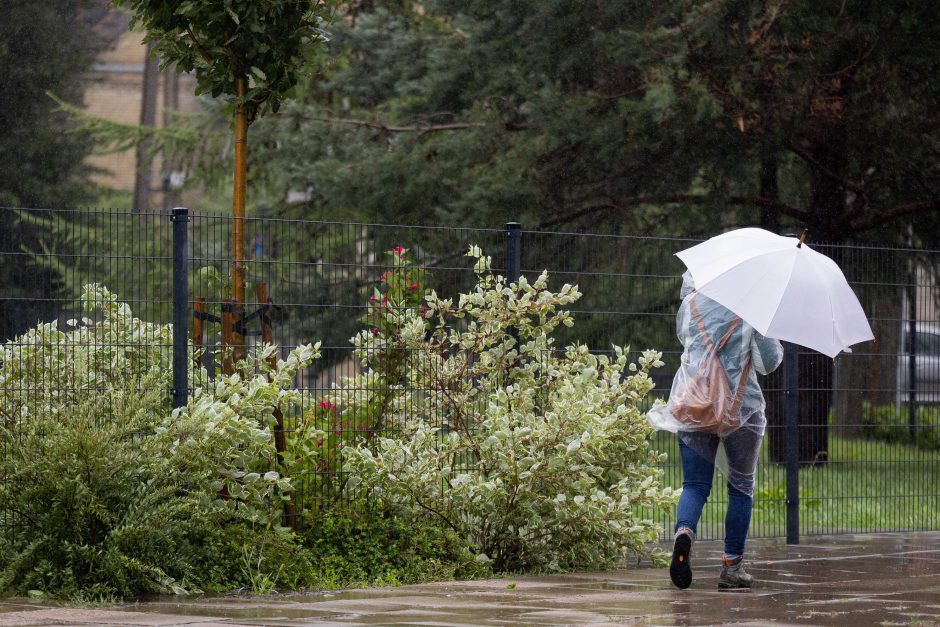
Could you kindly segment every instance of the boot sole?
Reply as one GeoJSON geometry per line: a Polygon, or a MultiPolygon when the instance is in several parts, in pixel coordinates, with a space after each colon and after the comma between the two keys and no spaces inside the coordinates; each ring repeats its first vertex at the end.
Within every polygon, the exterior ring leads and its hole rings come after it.
{"type": "Polygon", "coordinates": [[[719,581],[718,586],[719,589],[728,590],[750,590],[753,584],[737,584],[727,583],[719,581]]]}
{"type": "Polygon", "coordinates": [[[683,533],[676,538],[670,566],[670,576],[673,583],[680,589],[686,589],[692,584],[692,573],[690,561],[690,557],[692,542],[691,538],[687,535],[683,533]]]}

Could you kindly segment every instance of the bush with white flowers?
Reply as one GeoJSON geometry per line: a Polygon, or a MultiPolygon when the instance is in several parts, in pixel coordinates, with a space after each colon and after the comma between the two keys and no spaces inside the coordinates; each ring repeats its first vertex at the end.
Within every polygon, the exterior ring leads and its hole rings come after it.
{"type": "Polygon", "coordinates": [[[343,451],[352,490],[379,498],[404,517],[448,527],[496,571],[606,566],[628,557],[645,558],[658,555],[651,545],[659,534],[650,514],[673,505],[678,493],[660,483],[662,455],[649,446],[650,429],[638,405],[654,386],[647,372],[661,364],[658,352],[646,351],[632,364],[625,350],[615,346],[610,354],[591,354],[585,346],[555,347],[551,333],[560,325],[572,326],[573,318],[564,308],[581,297],[576,286],[564,285],[557,293],[549,290],[546,272],[531,283],[524,278],[512,284],[490,271],[490,259],[472,246],[478,282],[472,292],[460,296],[457,302],[429,293],[426,310],[389,303],[387,315],[396,323],[379,332],[366,330],[353,339],[364,371],[333,391],[331,398],[345,412],[360,412],[374,394],[384,395],[383,433],[343,451]],[[395,385],[370,386],[379,378],[391,348],[400,357],[403,375],[395,385]]]}

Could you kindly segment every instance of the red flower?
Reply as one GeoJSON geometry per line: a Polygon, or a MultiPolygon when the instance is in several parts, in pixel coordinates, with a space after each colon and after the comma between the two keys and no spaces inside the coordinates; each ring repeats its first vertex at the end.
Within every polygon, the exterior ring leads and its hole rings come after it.
{"type": "Polygon", "coordinates": [[[401,254],[404,252],[404,248],[400,245],[397,245],[392,249],[395,254],[401,254]]]}
{"type": "Polygon", "coordinates": [[[375,329],[374,327],[372,331],[374,335],[378,335],[379,334],[379,330],[377,327],[375,329]]]}
{"type": "Polygon", "coordinates": [[[369,297],[369,301],[371,302],[375,302],[375,296],[373,295],[369,297]]]}
{"type": "Polygon", "coordinates": [[[410,287],[411,290],[413,291],[417,291],[419,287],[417,283],[413,283],[410,287]]]}
{"type": "Polygon", "coordinates": [[[384,273],[379,277],[380,279],[380,281],[386,281],[387,275],[388,274],[384,273]]]}

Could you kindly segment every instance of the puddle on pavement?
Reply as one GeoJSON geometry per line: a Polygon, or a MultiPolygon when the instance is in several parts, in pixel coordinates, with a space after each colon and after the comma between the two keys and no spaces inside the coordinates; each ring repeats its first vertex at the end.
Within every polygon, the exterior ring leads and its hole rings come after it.
{"type": "MultiPolygon", "coordinates": [[[[566,624],[616,622],[650,622],[660,625],[687,625],[746,621],[752,624],[780,623],[814,625],[940,623],[940,534],[924,534],[923,538],[910,539],[859,537],[833,539],[833,544],[792,546],[756,541],[752,569],[758,581],[753,591],[738,593],[717,591],[719,543],[703,544],[692,589],[680,591],[671,587],[666,569],[623,570],[468,582],[454,582],[394,588],[292,593],[264,596],[209,595],[191,598],[160,597],[133,604],[102,609],[170,615],[208,616],[258,624],[306,624],[352,622],[359,624],[446,624],[461,625],[520,624],[566,624]],[[927,552],[902,555],[906,550],[927,552]]],[[[0,613],[21,612],[50,605],[0,601],[0,613]]]]}

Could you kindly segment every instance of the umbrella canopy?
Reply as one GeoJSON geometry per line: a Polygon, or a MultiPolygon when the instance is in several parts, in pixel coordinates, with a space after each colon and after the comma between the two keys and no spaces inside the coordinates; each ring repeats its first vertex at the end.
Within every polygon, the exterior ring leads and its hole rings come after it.
{"type": "Polygon", "coordinates": [[[832,357],[854,344],[874,339],[871,328],[858,300],[837,264],[830,258],[813,250],[795,237],[784,237],[759,228],[742,228],[716,236],[702,243],[677,253],[681,261],[688,267],[697,290],[735,313],[766,337],[792,342],[818,351],[832,357]]]}

